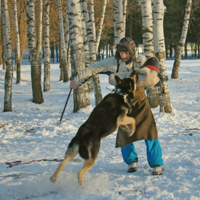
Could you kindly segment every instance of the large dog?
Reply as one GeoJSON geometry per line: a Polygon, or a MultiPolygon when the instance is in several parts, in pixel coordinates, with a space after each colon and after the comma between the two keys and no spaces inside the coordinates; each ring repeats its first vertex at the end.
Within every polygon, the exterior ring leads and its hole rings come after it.
{"type": "Polygon", "coordinates": [[[68,146],[64,159],[50,179],[53,182],[55,182],[59,174],[64,167],[66,163],[76,156],[79,153],[81,157],[85,160],[84,166],[78,174],[78,180],[80,185],[83,186],[83,178],[86,172],[93,167],[94,163],[97,158],[100,147],[100,140],[114,132],[120,125],[126,126],[125,129],[129,130],[128,135],[129,136],[133,135],[135,130],[135,119],[127,116],[127,115],[131,108],[130,100],[134,98],[136,87],[136,74],[132,74],[130,78],[126,78],[122,80],[117,76],[114,77],[117,83],[116,88],[120,89],[115,93],[111,93],[105,96],[101,102],[96,106],[85,123],[81,125],[75,137],[71,141],[68,146]]]}

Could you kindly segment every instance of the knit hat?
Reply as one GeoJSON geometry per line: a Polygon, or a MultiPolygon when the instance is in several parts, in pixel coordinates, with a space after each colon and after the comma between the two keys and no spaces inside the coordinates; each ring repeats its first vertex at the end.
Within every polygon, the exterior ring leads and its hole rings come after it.
{"type": "Polygon", "coordinates": [[[134,41],[130,38],[129,37],[125,37],[123,38],[122,38],[118,44],[116,46],[116,50],[115,57],[117,60],[121,59],[121,57],[119,53],[120,52],[129,52],[131,57],[131,59],[134,63],[136,60],[136,54],[135,45],[134,41]]]}

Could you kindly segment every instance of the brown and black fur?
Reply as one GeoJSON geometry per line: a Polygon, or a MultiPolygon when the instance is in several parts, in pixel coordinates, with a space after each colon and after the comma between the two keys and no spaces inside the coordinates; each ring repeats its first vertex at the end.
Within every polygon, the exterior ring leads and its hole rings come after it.
{"type": "MultiPolygon", "coordinates": [[[[127,116],[129,109],[131,109],[125,101],[124,96],[117,93],[111,93],[106,95],[103,99],[94,109],[85,123],[81,125],[75,137],[71,141],[65,154],[65,157],[55,172],[50,179],[53,182],[55,182],[59,174],[64,167],[66,163],[75,157],[79,153],[81,157],[85,160],[84,166],[78,174],[78,178],[79,184],[83,186],[83,178],[86,172],[93,167],[94,163],[97,158],[100,147],[100,140],[114,132],[120,125],[131,126],[131,131],[127,134],[130,136],[134,134],[135,128],[135,119],[127,116]]],[[[115,77],[117,83],[116,87],[121,89],[121,91],[127,94],[129,99],[134,98],[134,94],[136,87],[136,80],[135,75],[131,78],[126,78],[122,80],[116,76],[115,77]]]]}

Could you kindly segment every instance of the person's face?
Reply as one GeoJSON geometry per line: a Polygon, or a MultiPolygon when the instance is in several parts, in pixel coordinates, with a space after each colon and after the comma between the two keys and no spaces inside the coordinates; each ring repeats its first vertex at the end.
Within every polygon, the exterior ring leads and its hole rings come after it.
{"type": "Polygon", "coordinates": [[[127,62],[130,58],[130,53],[128,52],[119,52],[120,55],[122,60],[125,62],[127,62]]]}

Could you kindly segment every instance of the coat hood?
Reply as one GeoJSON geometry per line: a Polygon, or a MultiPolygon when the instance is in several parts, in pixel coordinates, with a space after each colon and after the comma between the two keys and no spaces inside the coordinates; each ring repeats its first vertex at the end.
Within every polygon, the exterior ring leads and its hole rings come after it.
{"type": "Polygon", "coordinates": [[[130,38],[128,37],[124,37],[124,39],[123,37],[117,45],[116,46],[116,50],[115,57],[118,61],[119,59],[120,61],[121,57],[119,53],[120,52],[129,52],[131,57],[131,61],[135,62],[136,60],[136,54],[135,45],[134,41],[130,38]]]}

